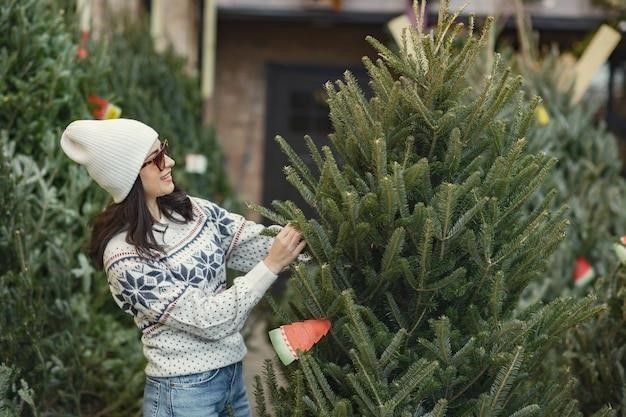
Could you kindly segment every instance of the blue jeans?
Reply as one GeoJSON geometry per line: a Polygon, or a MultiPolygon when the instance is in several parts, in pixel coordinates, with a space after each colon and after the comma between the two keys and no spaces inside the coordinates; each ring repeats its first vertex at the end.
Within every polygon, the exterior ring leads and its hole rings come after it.
{"type": "Polygon", "coordinates": [[[243,364],[240,362],[218,369],[196,374],[171,377],[147,377],[144,390],[143,417],[229,417],[229,407],[235,417],[250,417],[251,414],[243,376],[243,364]]]}

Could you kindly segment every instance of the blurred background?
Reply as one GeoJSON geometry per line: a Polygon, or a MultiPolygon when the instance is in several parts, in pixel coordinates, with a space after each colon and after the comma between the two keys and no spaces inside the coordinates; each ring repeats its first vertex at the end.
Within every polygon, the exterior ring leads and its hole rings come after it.
{"type": "MultiPolygon", "coordinates": [[[[90,266],[83,252],[91,218],[109,200],[81,170],[62,156],[57,141],[68,122],[78,118],[130,117],[145,121],[170,140],[177,163],[176,180],[192,194],[207,198],[259,222],[266,221],[246,203],[268,206],[275,200],[292,200],[311,216],[296,189],[288,184],[282,167],[289,163],[274,138],[282,135],[306,163],[311,162],[303,137],[308,134],[318,146],[326,145],[332,129],[324,84],[340,79],[349,70],[367,94],[369,78],[361,62],[364,55],[376,60],[376,53],[365,40],[367,35],[396,50],[402,29],[416,21],[411,1],[403,0],[0,0],[0,210],[6,218],[0,225],[0,415],[93,416],[139,416],[144,364],[136,331],[130,318],[122,315],[112,301],[103,274],[90,266]]],[[[530,81],[528,91],[541,94],[553,120],[559,120],[555,103],[571,96],[549,97],[549,88],[573,71],[584,81],[576,100],[583,103],[581,135],[616,142],[600,150],[614,159],[599,157],[623,176],[626,151],[626,1],[612,0],[475,0],[468,2],[452,0],[449,8],[461,10],[459,20],[469,23],[472,14],[479,24],[488,16],[496,16],[491,49],[507,56],[520,54],[527,58],[518,69],[530,80],[542,71],[540,81],[530,81]],[[556,50],[558,58],[547,73],[539,58],[556,50]],[[611,36],[588,48],[602,27],[611,28],[611,36]]],[[[275,357],[266,338],[267,322],[262,306],[245,329],[250,353],[246,361],[250,396],[263,360],[275,357]]],[[[574,257],[585,254],[602,274],[600,256],[578,241],[567,247],[565,282],[551,293],[558,295],[570,288],[574,257]]],[[[425,24],[436,23],[439,4],[433,0],[426,5],[425,24]]],[[[589,163],[599,178],[611,169],[589,163]]],[[[560,159],[577,158],[591,153],[580,149],[560,159]]],[[[597,230],[602,220],[583,222],[591,230],[597,230]]],[[[564,105],[562,121],[574,114],[564,105]]],[[[538,116],[537,124],[546,126],[550,121],[538,116]]],[[[606,218],[623,209],[618,203],[606,218]]],[[[596,232],[584,232],[585,240],[596,232]]]]}

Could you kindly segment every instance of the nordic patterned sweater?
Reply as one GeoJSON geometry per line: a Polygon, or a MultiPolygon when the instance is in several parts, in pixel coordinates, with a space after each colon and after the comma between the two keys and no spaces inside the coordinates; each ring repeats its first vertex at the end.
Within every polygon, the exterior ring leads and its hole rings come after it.
{"type": "Polygon", "coordinates": [[[107,244],[104,254],[104,266],[113,297],[122,310],[132,315],[141,332],[144,354],[147,360],[146,375],[155,377],[185,375],[216,369],[242,360],[247,351],[240,332],[250,312],[277,277],[261,261],[266,257],[273,238],[259,235],[265,227],[246,220],[241,216],[231,213],[206,200],[191,198],[194,216],[192,221],[182,224],[169,221],[164,217],[153,228],[155,237],[164,249],[164,254],[153,260],[139,257],[133,245],[126,242],[126,233],[120,233],[107,244]],[[226,266],[247,273],[235,279],[232,287],[226,288],[226,266]]]}

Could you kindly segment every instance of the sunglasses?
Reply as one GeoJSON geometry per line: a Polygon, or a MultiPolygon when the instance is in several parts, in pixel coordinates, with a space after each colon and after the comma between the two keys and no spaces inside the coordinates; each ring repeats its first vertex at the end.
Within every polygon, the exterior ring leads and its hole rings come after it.
{"type": "Polygon", "coordinates": [[[162,171],[165,167],[165,156],[169,154],[168,142],[167,139],[161,143],[159,150],[153,158],[147,161],[142,164],[141,169],[150,164],[153,163],[158,167],[158,169],[162,171]]]}

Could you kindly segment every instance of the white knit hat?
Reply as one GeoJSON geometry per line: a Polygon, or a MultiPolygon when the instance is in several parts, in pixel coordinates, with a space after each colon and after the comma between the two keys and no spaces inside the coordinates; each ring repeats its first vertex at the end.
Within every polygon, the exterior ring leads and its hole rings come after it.
{"type": "Polygon", "coordinates": [[[114,202],[118,203],[124,200],[130,191],[140,171],[141,166],[158,137],[158,133],[153,129],[145,124],[135,120],[122,118],[103,120],[78,120],[69,124],[63,133],[61,139],[61,147],[68,157],[76,162],[85,166],[90,176],[103,188],[112,195],[114,202]]]}

